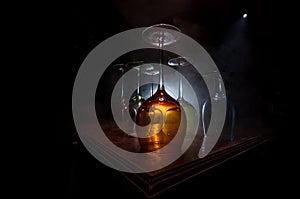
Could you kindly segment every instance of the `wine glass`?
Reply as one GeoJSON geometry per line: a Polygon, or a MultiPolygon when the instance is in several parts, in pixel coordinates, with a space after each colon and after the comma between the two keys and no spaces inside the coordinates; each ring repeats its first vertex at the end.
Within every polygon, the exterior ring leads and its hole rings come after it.
{"type": "Polygon", "coordinates": [[[224,126],[222,132],[220,136],[220,140],[225,141],[233,141],[234,139],[235,114],[236,111],[234,106],[232,102],[229,100],[225,94],[225,89],[222,85],[222,80],[220,74],[214,71],[214,72],[209,73],[204,75],[203,77],[209,79],[214,85],[214,91],[215,92],[211,93],[210,99],[208,97],[205,101],[202,107],[201,116],[202,114],[202,123],[204,134],[204,136],[206,136],[211,113],[210,111],[211,107],[211,103],[210,100],[216,100],[214,101],[226,100],[227,104],[226,115],[224,126]]]}
{"type": "MultiPolygon", "coordinates": [[[[124,73],[126,70],[127,69],[125,64],[115,64],[113,67],[118,71],[121,73],[121,86],[120,101],[121,119],[122,130],[123,129],[127,129],[128,120],[127,122],[125,116],[129,110],[129,109],[126,103],[126,99],[124,97],[124,79],[123,77],[124,73]]],[[[119,128],[118,129],[119,131],[119,128]]]]}
{"type": "MultiPolygon", "coordinates": [[[[140,81],[141,71],[140,67],[143,63],[143,61],[131,61],[126,64],[126,68],[131,69],[135,69],[137,72],[137,88],[135,92],[131,97],[129,101],[129,112],[131,117],[133,121],[136,121],[137,112],[141,105],[145,100],[141,94],[140,91],[140,81]]],[[[133,130],[135,130],[135,126],[134,125],[133,130]]]]}
{"type": "MultiPolygon", "coordinates": [[[[177,41],[178,38],[169,30],[180,31],[179,29],[171,25],[165,24],[158,24],[147,28],[143,32],[143,37],[145,41],[151,44],[159,47],[160,58],[159,63],[159,86],[156,92],[149,98],[143,103],[138,112],[137,119],[137,124],[141,126],[147,126],[147,138],[139,138],[141,148],[140,152],[151,152],[160,149],[166,145],[179,133],[182,138],[181,141],[183,141],[183,134],[184,132],[180,129],[185,125],[180,125],[185,118],[181,118],[181,111],[179,102],[172,98],[166,91],[164,85],[163,64],[163,48],[165,45],[169,45],[177,41]]],[[[177,148],[171,150],[181,150],[181,143],[176,143],[177,148]]]]}
{"type": "Polygon", "coordinates": [[[191,64],[183,57],[175,57],[177,58],[173,58],[168,61],[168,65],[178,68],[179,76],[178,94],[178,98],[177,100],[180,104],[184,111],[186,118],[187,121],[186,132],[182,147],[182,149],[184,152],[194,138],[196,133],[196,130],[198,122],[198,115],[193,105],[186,100],[185,99],[183,93],[183,77],[181,73],[181,68],[189,66],[191,64]]]}

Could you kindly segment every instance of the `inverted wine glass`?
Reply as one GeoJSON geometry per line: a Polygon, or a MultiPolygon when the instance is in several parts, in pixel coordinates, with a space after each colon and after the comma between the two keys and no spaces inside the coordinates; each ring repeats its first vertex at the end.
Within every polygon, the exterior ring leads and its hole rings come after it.
{"type": "Polygon", "coordinates": [[[202,107],[201,116],[202,114],[202,123],[204,134],[205,137],[207,134],[208,126],[210,122],[210,118],[211,112],[210,113],[211,106],[211,102],[210,100],[218,101],[222,101],[226,100],[227,106],[226,112],[226,116],[223,129],[219,139],[222,141],[233,141],[234,139],[235,114],[236,111],[234,106],[232,102],[227,97],[225,93],[225,89],[222,84],[222,80],[220,74],[216,72],[210,72],[212,73],[205,74],[204,77],[214,84],[214,89],[209,98],[206,99],[202,107]]]}
{"type": "Polygon", "coordinates": [[[137,72],[137,84],[136,88],[137,88],[135,92],[131,97],[129,101],[129,109],[130,115],[133,121],[136,121],[137,112],[141,105],[145,100],[143,96],[141,95],[140,90],[140,84],[141,78],[140,80],[141,74],[141,68],[140,68],[143,63],[143,61],[131,61],[126,64],[126,68],[131,69],[135,69],[137,72]]]}
{"type": "Polygon", "coordinates": [[[138,138],[141,146],[141,152],[149,152],[158,150],[165,146],[174,138],[177,133],[181,133],[178,136],[182,137],[178,143],[175,143],[176,148],[171,150],[181,150],[181,146],[184,136],[184,132],[181,128],[185,125],[180,125],[184,118],[181,118],[181,111],[179,102],[170,96],[166,91],[164,86],[163,61],[163,48],[164,46],[172,44],[177,41],[178,37],[169,30],[177,31],[181,31],[179,29],[171,25],[165,24],[158,24],[147,28],[143,31],[143,35],[144,40],[150,44],[155,46],[159,46],[160,59],[159,62],[159,86],[156,92],[149,98],[143,103],[138,112],[137,119],[137,124],[141,126],[148,126],[146,134],[150,135],[146,138],[138,138]]]}
{"type": "Polygon", "coordinates": [[[121,73],[121,84],[120,99],[120,103],[121,117],[121,121],[122,129],[127,129],[128,127],[128,121],[127,121],[125,116],[129,110],[128,106],[127,106],[125,97],[124,96],[124,80],[123,76],[127,68],[125,64],[115,64],[113,67],[119,72],[121,73]]]}
{"type": "Polygon", "coordinates": [[[191,64],[187,61],[187,59],[183,57],[175,57],[177,58],[173,58],[168,61],[168,65],[178,68],[179,76],[178,92],[178,96],[177,100],[180,104],[184,111],[186,118],[187,122],[185,138],[182,146],[182,150],[185,151],[185,150],[194,138],[196,133],[196,130],[198,122],[198,116],[196,111],[193,105],[187,101],[184,97],[183,88],[183,77],[181,73],[181,68],[183,67],[187,67],[191,64]]]}

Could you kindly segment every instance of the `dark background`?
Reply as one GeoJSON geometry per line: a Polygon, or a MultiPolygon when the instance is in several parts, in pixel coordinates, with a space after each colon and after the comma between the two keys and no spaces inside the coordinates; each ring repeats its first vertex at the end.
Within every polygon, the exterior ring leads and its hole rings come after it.
{"type": "Polygon", "coordinates": [[[252,194],[256,196],[262,193],[267,194],[277,190],[267,188],[269,184],[276,187],[273,170],[275,166],[276,134],[281,131],[286,120],[286,104],[284,100],[284,90],[279,80],[280,72],[273,62],[274,44],[272,36],[273,32],[273,15],[269,2],[265,0],[166,0],[162,1],[156,0],[151,1],[143,0],[114,0],[95,3],[72,3],[55,7],[49,13],[47,18],[49,35],[46,39],[51,44],[49,63],[51,63],[51,96],[55,118],[55,133],[50,135],[55,153],[53,172],[50,177],[53,181],[46,191],[58,197],[73,198],[93,198],[106,198],[104,194],[111,194],[111,197],[118,196],[134,198],[142,198],[143,194],[117,172],[104,166],[89,154],[80,143],[76,136],[76,130],[73,123],[71,105],[73,84],[78,70],[84,59],[93,48],[109,37],[122,31],[139,27],[144,27],[159,23],[168,23],[176,26],[203,46],[214,60],[223,76],[228,96],[236,104],[239,123],[247,127],[253,124],[260,128],[266,127],[271,129],[275,138],[260,147],[199,176],[162,194],[161,198],[169,198],[181,195],[188,197],[198,197],[209,194],[216,195],[219,189],[224,197],[238,196],[239,191],[246,195],[252,194]],[[241,19],[244,13],[248,14],[248,19],[241,19]],[[78,141],[78,145],[71,144],[78,141]]]}
{"type": "MultiPolygon", "coordinates": [[[[236,105],[238,123],[250,128],[254,123],[259,127],[271,125],[274,114],[280,113],[284,109],[282,82],[279,78],[280,72],[272,58],[273,51],[272,16],[271,8],[268,1],[238,1],[230,0],[198,1],[194,0],[138,1],[133,0],[125,1],[113,0],[95,4],[84,3],[72,4],[53,10],[53,21],[50,16],[51,27],[56,46],[53,50],[54,61],[51,66],[54,77],[55,92],[54,103],[58,105],[56,109],[58,113],[56,118],[59,128],[64,127],[68,133],[64,133],[65,139],[69,139],[73,126],[71,106],[72,88],[78,70],[84,59],[92,49],[104,40],[113,35],[128,29],[148,26],[159,23],[167,23],[177,26],[181,31],[199,42],[209,53],[218,67],[223,77],[228,98],[236,105]],[[241,19],[244,13],[248,13],[248,19],[241,19]]],[[[61,133],[58,140],[62,140],[61,133]]]]}

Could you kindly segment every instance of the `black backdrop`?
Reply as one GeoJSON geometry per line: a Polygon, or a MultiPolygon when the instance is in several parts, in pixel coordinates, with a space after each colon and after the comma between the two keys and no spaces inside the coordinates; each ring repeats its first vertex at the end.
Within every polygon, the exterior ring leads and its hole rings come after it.
{"type": "MultiPolygon", "coordinates": [[[[116,172],[106,167],[93,158],[81,145],[74,146],[72,142],[77,141],[75,128],[73,123],[71,106],[72,98],[72,89],[76,74],[83,60],[93,48],[108,37],[125,30],[138,27],[144,27],[159,23],[168,23],[178,26],[182,31],[196,40],[209,52],[224,76],[225,85],[231,89],[232,97],[242,112],[240,118],[246,117],[259,118],[259,124],[271,127],[276,135],[283,127],[283,123],[286,119],[285,111],[284,92],[279,80],[279,69],[275,67],[273,61],[272,14],[267,1],[241,1],[233,0],[199,1],[195,0],[179,1],[144,1],[132,0],[126,1],[114,0],[95,3],[71,3],[67,5],[56,6],[47,13],[46,28],[47,35],[44,39],[50,48],[48,61],[49,68],[44,72],[52,75],[48,83],[50,85],[51,111],[55,111],[55,131],[49,135],[55,152],[53,172],[51,185],[46,191],[57,196],[63,196],[67,198],[81,198],[86,196],[93,197],[105,198],[104,194],[135,198],[142,198],[143,194],[116,172]],[[236,23],[240,20],[243,13],[248,13],[245,29],[239,30],[234,29],[236,23]],[[234,31],[241,31],[239,38],[235,40],[234,31]],[[238,91],[242,95],[235,95],[238,91]]],[[[163,194],[160,198],[169,198],[181,195],[188,197],[221,193],[224,196],[237,196],[237,192],[257,196],[261,193],[275,192],[266,185],[275,183],[273,169],[275,162],[275,142],[273,141],[258,148],[200,176],[163,194]]]]}

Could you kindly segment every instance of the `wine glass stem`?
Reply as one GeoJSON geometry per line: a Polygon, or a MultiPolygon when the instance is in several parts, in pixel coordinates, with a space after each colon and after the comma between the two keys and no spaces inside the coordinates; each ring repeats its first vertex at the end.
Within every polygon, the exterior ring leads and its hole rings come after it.
{"type": "Polygon", "coordinates": [[[183,96],[183,87],[182,80],[183,82],[182,76],[180,72],[181,67],[180,62],[178,65],[179,69],[178,67],[179,77],[179,87],[178,96],[178,100],[182,100],[183,96]]]}
{"type": "Polygon", "coordinates": [[[122,75],[121,78],[121,98],[123,98],[124,94],[124,85],[123,76],[123,72],[120,74],[122,75]]]}
{"type": "Polygon", "coordinates": [[[222,89],[221,78],[218,78],[218,83],[217,81],[218,87],[218,91],[221,92],[222,92],[222,89]]]}
{"type": "Polygon", "coordinates": [[[139,89],[140,85],[140,68],[136,69],[138,70],[137,74],[138,78],[137,87],[137,95],[141,94],[140,93],[140,87],[139,89]]]}
{"type": "Polygon", "coordinates": [[[123,102],[124,104],[123,98],[124,100],[124,80],[123,76],[124,72],[122,69],[121,78],[121,100],[122,112],[121,110],[122,118],[122,125],[124,125],[124,124],[125,118],[124,120],[125,116],[124,108],[123,104],[124,106],[123,102]]]}
{"type": "Polygon", "coordinates": [[[183,97],[183,87],[182,80],[183,82],[182,77],[182,76],[179,72],[179,99],[181,100],[183,97]]]}
{"type": "Polygon", "coordinates": [[[163,89],[164,85],[164,82],[163,77],[164,79],[163,72],[163,67],[161,63],[160,65],[160,74],[159,78],[160,76],[159,88],[162,89],[163,89]]]}
{"type": "Polygon", "coordinates": [[[164,33],[163,31],[159,33],[161,33],[161,39],[159,40],[160,54],[160,74],[159,78],[160,76],[160,82],[159,80],[160,85],[159,86],[160,90],[164,89],[164,82],[163,67],[162,65],[163,61],[163,51],[164,37],[164,33]]]}
{"type": "Polygon", "coordinates": [[[153,78],[154,75],[152,73],[151,78],[151,96],[153,96],[153,91],[154,93],[153,89],[153,85],[154,77],[153,78]]]}

